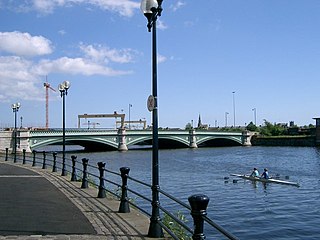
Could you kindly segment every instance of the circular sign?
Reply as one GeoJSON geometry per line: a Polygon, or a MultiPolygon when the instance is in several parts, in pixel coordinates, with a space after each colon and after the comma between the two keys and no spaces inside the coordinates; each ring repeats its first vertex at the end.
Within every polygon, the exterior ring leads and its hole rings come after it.
{"type": "Polygon", "coordinates": [[[147,107],[150,112],[154,110],[155,106],[155,100],[154,96],[150,95],[148,98],[147,103],[147,107]]]}

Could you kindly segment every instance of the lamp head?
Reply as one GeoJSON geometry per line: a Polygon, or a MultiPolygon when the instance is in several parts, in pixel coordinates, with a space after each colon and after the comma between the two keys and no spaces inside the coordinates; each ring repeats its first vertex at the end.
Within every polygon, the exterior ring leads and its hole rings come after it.
{"type": "Polygon", "coordinates": [[[69,89],[71,85],[69,81],[64,81],[63,84],[64,85],[64,89],[68,90],[69,89]]]}
{"type": "Polygon", "coordinates": [[[61,93],[61,95],[64,91],[67,95],[67,92],[71,85],[69,81],[64,81],[63,83],[59,84],[58,88],[61,93]]]}
{"type": "Polygon", "coordinates": [[[18,110],[20,108],[21,104],[19,102],[17,103],[11,105],[13,106],[11,106],[13,110],[18,110]]]}
{"type": "Polygon", "coordinates": [[[153,8],[157,8],[159,5],[158,6],[158,1],[154,0],[142,0],[141,3],[141,4],[140,8],[143,14],[147,17],[147,15],[151,14],[152,16],[152,12],[153,13],[151,9],[153,8]]]}

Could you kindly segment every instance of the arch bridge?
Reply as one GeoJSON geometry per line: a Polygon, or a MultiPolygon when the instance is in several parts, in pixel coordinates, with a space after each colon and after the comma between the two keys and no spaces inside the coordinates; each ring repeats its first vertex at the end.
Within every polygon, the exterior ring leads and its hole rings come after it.
{"type": "MultiPolygon", "coordinates": [[[[66,129],[65,134],[66,144],[78,145],[82,146],[87,150],[114,150],[125,151],[132,146],[137,145],[152,145],[152,130],[129,130],[121,128],[117,130],[89,129],[66,129]]],[[[197,131],[195,129],[191,130],[159,130],[158,134],[159,142],[159,148],[191,148],[215,146],[246,146],[251,145],[250,140],[253,134],[247,131],[241,132],[222,132],[201,130],[197,131]]],[[[22,130],[18,132],[18,149],[27,149],[28,152],[48,145],[62,145],[62,129],[51,129],[49,130],[22,130]]]]}

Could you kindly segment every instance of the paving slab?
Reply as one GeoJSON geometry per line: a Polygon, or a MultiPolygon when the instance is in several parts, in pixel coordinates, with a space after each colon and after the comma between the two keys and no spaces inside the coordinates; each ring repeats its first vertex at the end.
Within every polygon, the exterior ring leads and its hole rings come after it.
{"type": "Polygon", "coordinates": [[[35,235],[39,234],[43,235],[54,234],[95,234],[96,232],[88,220],[78,208],[60,191],[46,179],[33,171],[11,165],[0,163],[0,235],[35,235]]]}

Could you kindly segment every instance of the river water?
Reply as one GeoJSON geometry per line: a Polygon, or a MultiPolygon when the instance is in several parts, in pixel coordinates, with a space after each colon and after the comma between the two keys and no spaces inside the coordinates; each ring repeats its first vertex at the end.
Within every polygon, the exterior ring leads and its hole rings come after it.
{"type": "MultiPolygon", "coordinates": [[[[193,194],[206,194],[210,199],[207,211],[210,218],[240,239],[288,239],[292,240],[299,239],[320,239],[320,149],[304,147],[224,147],[222,148],[212,148],[165,150],[160,150],[159,154],[160,170],[160,183],[161,189],[168,192],[188,204],[187,198],[193,194]],[[257,167],[261,171],[267,166],[270,175],[279,174],[281,178],[289,177],[289,181],[299,182],[301,187],[272,184],[254,183],[250,181],[240,180],[235,184],[232,176],[227,182],[224,178],[233,173],[243,174],[251,172],[253,167],[257,167]]],[[[130,167],[130,176],[151,183],[151,150],[130,150],[126,152],[103,152],[89,153],[81,152],[77,153],[79,160],[83,157],[90,158],[89,163],[94,165],[100,161],[106,162],[106,168],[118,172],[120,167],[130,167]]],[[[205,230],[208,239],[225,239],[220,235],[216,235],[212,229],[206,225],[205,230]]],[[[160,205],[166,205],[165,201],[160,205]]],[[[192,221],[190,217],[190,225],[192,221]]]]}

